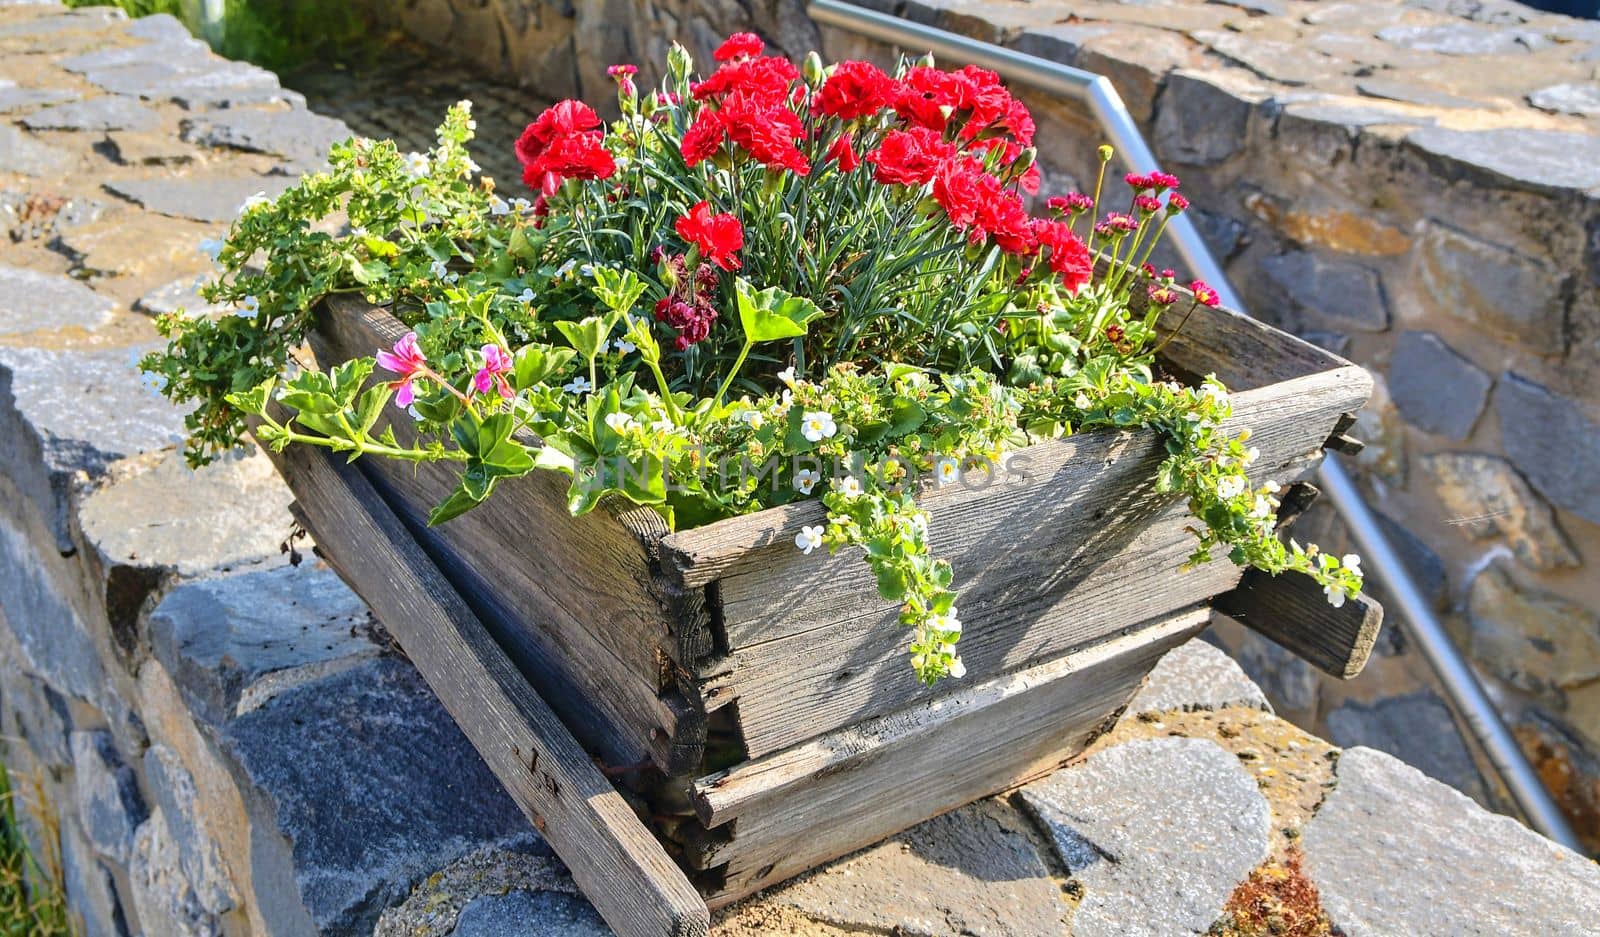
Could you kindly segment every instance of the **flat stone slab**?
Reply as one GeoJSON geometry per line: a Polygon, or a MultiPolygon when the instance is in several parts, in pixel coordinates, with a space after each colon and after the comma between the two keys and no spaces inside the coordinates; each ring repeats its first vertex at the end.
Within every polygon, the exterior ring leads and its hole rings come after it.
{"type": "Polygon", "coordinates": [[[296,180],[286,176],[267,176],[251,174],[232,175],[181,176],[107,182],[104,186],[111,192],[135,202],[152,211],[175,217],[208,222],[230,222],[238,216],[241,205],[250,197],[259,193],[273,197],[292,186],[296,180]]]}
{"type": "Polygon", "coordinates": [[[284,156],[304,161],[321,161],[332,144],[348,138],[353,134],[343,121],[325,117],[306,110],[267,110],[252,108],[230,108],[186,120],[183,127],[183,139],[196,145],[222,147],[284,156]]]}
{"type": "Polygon", "coordinates": [[[0,87],[0,113],[10,113],[35,108],[49,104],[57,104],[78,99],[80,95],[76,92],[65,89],[0,87]]]}
{"type": "Polygon", "coordinates": [[[164,597],[150,618],[150,640],[153,650],[184,693],[186,701],[215,725],[259,707],[278,694],[379,654],[366,605],[330,570],[305,563],[298,567],[285,565],[183,584],[164,597]]]}
{"type": "Polygon", "coordinates": [[[450,932],[450,937],[526,937],[534,927],[541,937],[610,937],[613,933],[584,898],[559,892],[518,890],[501,895],[488,895],[475,899],[461,911],[455,929],[450,932]]]}
{"type": "Polygon", "coordinates": [[[0,335],[15,334],[71,328],[91,330],[108,322],[118,306],[115,301],[66,276],[42,273],[26,269],[0,265],[0,335]]]}
{"type": "Polygon", "coordinates": [[[135,303],[135,308],[153,315],[162,315],[175,313],[181,310],[187,316],[208,316],[232,308],[222,304],[212,304],[199,293],[199,285],[207,278],[202,275],[179,279],[148,292],[135,303]]]}
{"type": "Polygon", "coordinates": [[[771,894],[772,900],[795,907],[807,916],[843,927],[870,932],[939,937],[946,934],[991,935],[995,937],[1058,937],[1070,910],[1024,828],[1025,819],[997,802],[979,802],[943,815],[831,865],[771,894]]]}
{"type": "Polygon", "coordinates": [[[1466,441],[1487,403],[1492,378],[1432,332],[1410,330],[1401,334],[1393,346],[1388,374],[1388,385],[1392,399],[1408,422],[1424,430],[1458,441],[1466,441]]]}
{"type": "Polygon", "coordinates": [[[1377,34],[1380,39],[1408,48],[1447,55],[1474,56],[1520,54],[1549,47],[1552,41],[1541,33],[1528,30],[1494,28],[1466,23],[1450,23],[1439,25],[1395,26],[1382,29],[1377,34]]]}
{"type": "Polygon", "coordinates": [[[1336,765],[1337,785],[1302,832],[1306,867],[1333,922],[1350,937],[1386,937],[1399,934],[1502,935],[1591,933],[1600,916],[1600,866],[1528,830],[1514,819],[1485,811],[1463,795],[1386,754],[1360,747],[1344,750],[1336,765]]]}
{"type": "Polygon", "coordinates": [[[1506,179],[1542,187],[1585,190],[1600,187],[1600,137],[1592,134],[1526,129],[1500,129],[1467,131],[1425,126],[1406,137],[1408,143],[1426,152],[1475,166],[1506,179]]]}
{"type": "Polygon", "coordinates": [[[79,512],[84,532],[108,561],[131,565],[171,567],[186,575],[275,559],[280,555],[279,546],[291,528],[288,506],[293,498],[264,455],[251,448],[247,457],[227,457],[195,471],[186,465],[180,452],[170,453],[147,469],[115,480],[86,498],[79,512]]]}
{"type": "Polygon", "coordinates": [[[1600,115],[1600,82],[1558,84],[1539,89],[1528,95],[1529,103],[1538,109],[1559,113],[1568,113],[1583,116],[1600,115]]]}
{"type": "Polygon", "coordinates": [[[104,96],[50,107],[25,115],[21,122],[28,128],[38,130],[98,131],[123,130],[153,130],[160,125],[160,117],[156,112],[136,101],[117,96],[104,96]]]}
{"type": "Polygon", "coordinates": [[[136,361],[154,345],[90,352],[0,346],[0,369],[8,372],[17,408],[43,440],[46,463],[58,468],[82,468],[96,473],[116,459],[170,446],[183,440],[183,412],[142,384],[136,361]]]}
{"type": "Polygon", "coordinates": [[[1098,752],[1082,763],[1021,789],[1022,800],[1050,832],[1059,855],[1085,893],[1069,931],[1076,937],[1166,937],[1178,933],[1203,933],[1216,921],[1235,886],[1268,856],[1272,815],[1254,780],[1235,757],[1208,739],[1165,738],[1129,742],[1098,752]]]}
{"type": "Polygon", "coordinates": [[[1486,798],[1481,777],[1446,704],[1431,692],[1423,691],[1369,701],[1347,700],[1324,717],[1330,741],[1339,746],[1372,748],[1400,757],[1431,777],[1479,799],[1486,798]]]}
{"type": "Polygon", "coordinates": [[[1600,487],[1594,483],[1600,476],[1600,425],[1582,404],[1512,372],[1505,374],[1498,383],[1494,396],[1506,453],[1534,487],[1555,504],[1591,522],[1600,524],[1600,487]]]}
{"type": "Polygon", "coordinates": [[[1484,107],[1483,102],[1446,93],[1418,85],[1414,82],[1375,78],[1368,78],[1356,82],[1357,90],[1367,96],[1424,106],[1453,109],[1484,107]]]}
{"type": "Polygon", "coordinates": [[[148,99],[183,99],[192,103],[206,103],[216,100],[231,100],[246,91],[257,92],[268,99],[281,90],[275,74],[252,65],[214,58],[197,62],[191,57],[173,62],[153,61],[85,72],[86,80],[113,94],[148,99]]]}
{"type": "Polygon", "coordinates": [[[14,192],[0,192],[0,231],[15,241],[28,241],[51,236],[65,230],[97,220],[105,210],[106,203],[98,200],[78,198],[67,198],[45,193],[14,192]]]}
{"type": "Polygon", "coordinates": [[[28,176],[59,176],[72,166],[77,159],[76,154],[38,140],[31,135],[15,127],[0,123],[0,173],[15,173],[28,176]]]}
{"type": "Polygon", "coordinates": [[[1127,716],[1151,712],[1213,710],[1235,706],[1271,712],[1271,707],[1265,695],[1236,662],[1224,652],[1206,641],[1196,638],[1166,653],[1148,676],[1145,685],[1127,708],[1127,716]]]}

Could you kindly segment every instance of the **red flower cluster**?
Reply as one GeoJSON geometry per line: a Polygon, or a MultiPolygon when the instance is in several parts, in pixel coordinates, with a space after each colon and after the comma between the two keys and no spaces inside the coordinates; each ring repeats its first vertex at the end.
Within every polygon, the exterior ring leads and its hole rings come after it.
{"type": "Polygon", "coordinates": [[[692,167],[716,154],[727,139],[769,168],[787,170],[803,176],[809,174],[810,165],[796,144],[805,134],[804,125],[788,104],[798,72],[788,60],[772,57],[751,57],[741,53],[692,89],[695,99],[707,101],[679,145],[686,164],[692,167]]]}
{"type": "Polygon", "coordinates": [[[1158,193],[1170,189],[1177,189],[1180,185],[1180,180],[1175,175],[1159,171],[1155,171],[1147,174],[1126,174],[1123,180],[1137,192],[1154,191],[1158,193]]]}
{"type": "Polygon", "coordinates": [[[896,112],[909,123],[941,132],[955,119],[961,122],[959,136],[966,140],[974,140],[987,131],[1006,130],[1017,144],[1030,147],[1036,127],[1025,106],[1010,95],[994,72],[970,65],[956,72],[944,72],[931,67],[920,66],[908,70],[902,78],[893,103],[896,112]]]}
{"type": "Polygon", "coordinates": [[[956,148],[944,141],[937,131],[923,127],[914,127],[908,130],[895,130],[886,134],[878,148],[868,153],[865,159],[875,165],[874,178],[881,183],[919,187],[931,180],[941,165],[956,155],[956,148]]]}
{"type": "Polygon", "coordinates": [[[971,242],[978,243],[990,238],[1005,251],[1021,256],[1030,255],[1036,247],[1031,221],[1018,195],[1003,186],[1000,180],[985,171],[981,162],[971,157],[947,159],[937,170],[933,180],[932,195],[955,226],[966,231],[971,242]]]}
{"type": "Polygon", "coordinates": [[[1046,205],[1048,209],[1059,214],[1074,216],[1092,209],[1095,203],[1091,196],[1078,192],[1071,192],[1064,196],[1054,196],[1046,200],[1046,205]]]}
{"type": "Polygon", "coordinates": [[[812,103],[813,113],[850,121],[876,113],[895,100],[897,89],[895,81],[883,71],[870,63],[858,61],[840,62],[820,89],[812,103]]]}
{"type": "Polygon", "coordinates": [[[713,54],[715,60],[721,62],[732,59],[759,56],[764,50],[764,43],[757,35],[747,32],[733,34],[718,47],[713,54]]]}
{"type": "Polygon", "coordinates": [[[523,178],[525,184],[547,196],[553,194],[565,178],[608,179],[616,170],[614,158],[604,146],[600,119],[594,110],[581,102],[566,99],[541,113],[524,131],[516,143],[515,152],[524,169],[523,178]]]}
{"type": "Polygon", "coordinates": [[[1086,245],[1072,230],[1069,224],[1059,221],[1039,219],[1033,222],[1033,233],[1040,248],[1049,250],[1048,262],[1051,270],[1061,277],[1062,284],[1070,292],[1075,292],[1091,281],[1094,270],[1094,260],[1086,245]]]}
{"type": "Polygon", "coordinates": [[[667,279],[675,284],[672,294],[657,300],[654,309],[655,318],[679,332],[674,341],[675,349],[682,351],[705,339],[718,316],[716,297],[718,278],[717,270],[709,264],[701,264],[691,276],[686,269],[686,261],[683,255],[665,256],[662,261],[669,269],[667,279]]]}
{"type": "Polygon", "coordinates": [[[724,270],[734,270],[740,267],[739,259],[732,255],[743,246],[743,227],[733,214],[712,214],[709,202],[703,199],[675,222],[675,231],[688,243],[698,249],[702,257],[724,270]]]}

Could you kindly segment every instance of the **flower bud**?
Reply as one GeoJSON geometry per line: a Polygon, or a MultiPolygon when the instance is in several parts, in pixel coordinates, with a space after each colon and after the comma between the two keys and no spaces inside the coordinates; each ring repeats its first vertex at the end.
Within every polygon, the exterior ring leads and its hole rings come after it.
{"type": "Polygon", "coordinates": [[[1018,174],[1026,173],[1035,163],[1037,159],[1037,147],[1027,147],[1022,150],[1012,165],[1013,170],[1018,174]]]}
{"type": "Polygon", "coordinates": [[[933,53],[929,52],[918,58],[914,64],[915,67],[932,68],[935,64],[933,53]]]}
{"type": "Polygon", "coordinates": [[[668,72],[674,84],[680,84],[686,82],[693,67],[693,61],[692,56],[688,50],[680,44],[674,43],[668,54],[668,72]]]}
{"type": "Polygon", "coordinates": [[[819,54],[813,50],[807,54],[803,62],[802,72],[806,82],[811,85],[818,85],[822,82],[824,75],[824,68],[822,60],[819,54]]]}
{"type": "Polygon", "coordinates": [[[1102,163],[1108,163],[1114,154],[1114,149],[1109,145],[1102,144],[1098,149],[1098,154],[1099,158],[1102,163]]]}

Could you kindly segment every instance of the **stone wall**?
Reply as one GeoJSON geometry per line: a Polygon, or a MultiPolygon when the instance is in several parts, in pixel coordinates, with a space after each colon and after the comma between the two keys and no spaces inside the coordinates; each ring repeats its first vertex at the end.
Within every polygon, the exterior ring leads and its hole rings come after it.
{"type": "MultiPolygon", "coordinates": [[[[11,774],[24,834],[60,876],[87,937],[354,934],[400,937],[475,937],[532,932],[587,937],[609,933],[371,613],[293,531],[287,491],[258,453],[190,471],[174,450],[182,417],[141,383],[132,360],[157,341],[149,314],[182,306],[203,311],[192,284],[207,268],[197,243],[220,232],[247,195],[284,188],[344,126],[310,111],[267,72],[215,58],[164,16],[129,23],[112,12],[0,1],[0,761],[11,774]]],[[[1577,931],[1600,916],[1600,868],[1372,749],[1340,750],[1274,716],[1262,694],[1227,656],[1197,641],[1168,655],[1118,725],[1081,763],[1021,789],[950,813],[720,915],[721,937],[879,932],[1031,935],[1195,932],[1247,922],[1281,897],[1354,933],[1577,931]]]]}
{"type": "MultiPolygon", "coordinates": [[[[861,0],[862,5],[1111,76],[1163,164],[1181,174],[1205,234],[1254,313],[1350,357],[1375,373],[1379,389],[1357,432],[1370,446],[1356,462],[1371,502],[1466,652],[1491,683],[1521,741],[1593,847],[1600,848],[1600,504],[1600,23],[1544,14],[1505,0],[1339,0],[1168,0],[861,0]]],[[[799,0],[553,3],[536,0],[408,0],[385,8],[412,34],[550,95],[610,99],[603,66],[613,62],[657,63],[668,41],[682,41],[703,61],[728,31],[753,28],[782,53],[887,59],[889,50],[806,22],[799,0]]],[[[1393,627],[1368,675],[1346,686],[1322,678],[1263,640],[1230,629],[1227,641],[1288,715],[1341,741],[1383,746],[1486,802],[1503,802],[1459,735],[1427,669],[1393,627]]],[[[1049,187],[1085,181],[1100,135],[1080,107],[1031,95],[1049,187]]],[[[1347,540],[1325,504],[1302,522],[1307,536],[1341,551],[1347,540]]]]}

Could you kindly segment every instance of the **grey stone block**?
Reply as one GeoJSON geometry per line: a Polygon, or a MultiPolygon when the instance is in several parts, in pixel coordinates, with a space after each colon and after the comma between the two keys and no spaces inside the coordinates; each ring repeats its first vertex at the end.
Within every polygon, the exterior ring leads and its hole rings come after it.
{"type": "Polygon", "coordinates": [[[39,141],[29,134],[7,124],[0,124],[0,172],[14,173],[26,176],[57,176],[65,172],[77,158],[67,150],[39,141]]]}
{"type": "Polygon", "coordinates": [[[1430,691],[1383,698],[1370,703],[1350,700],[1328,713],[1325,720],[1330,740],[1342,747],[1366,746],[1394,755],[1436,779],[1483,802],[1487,796],[1479,773],[1446,704],[1430,691]]]}
{"type": "Polygon", "coordinates": [[[1476,168],[1479,182],[1511,182],[1546,190],[1587,190],[1600,186],[1600,137],[1583,133],[1528,129],[1455,130],[1436,127],[1426,127],[1408,134],[1406,143],[1427,154],[1476,168]]]}
{"type": "Polygon", "coordinates": [[[1527,95],[1529,103],[1542,110],[1585,116],[1600,115],[1600,85],[1593,83],[1564,83],[1541,88],[1527,95]]]}
{"type": "Polygon", "coordinates": [[[32,109],[45,105],[77,100],[80,96],[77,92],[64,89],[44,88],[25,88],[0,86],[0,114],[32,109]]]}
{"type": "Polygon", "coordinates": [[[243,203],[252,196],[258,194],[274,197],[298,181],[287,176],[246,174],[219,175],[175,176],[106,182],[105,188],[150,210],[174,217],[210,222],[231,222],[236,218],[243,203]]]}
{"type": "Polygon", "coordinates": [[[1360,331],[1382,332],[1390,326],[1390,313],[1381,281],[1375,272],[1365,266],[1307,251],[1295,251],[1264,259],[1262,270],[1296,305],[1321,315],[1343,328],[1360,331]]]}
{"type": "Polygon", "coordinates": [[[1508,460],[1498,456],[1473,452],[1442,452],[1423,456],[1420,461],[1444,507],[1453,514],[1451,525],[1471,539],[1502,536],[1523,565],[1538,570],[1577,567],[1582,562],[1551,513],[1549,506],[1531,488],[1508,460]]]}
{"type": "Polygon", "coordinates": [[[1216,921],[1235,886],[1267,857],[1272,815],[1253,778],[1241,767],[1237,758],[1207,739],[1169,738],[1124,743],[1091,755],[1085,762],[1023,788],[1020,796],[1047,829],[1071,875],[1083,888],[1083,899],[1072,921],[1071,933],[1078,936],[1165,937],[1175,933],[1203,933],[1216,921]]]}
{"type": "Polygon", "coordinates": [[[1600,524],[1600,424],[1580,403],[1509,371],[1500,380],[1494,396],[1505,452],[1532,485],[1551,502],[1591,522],[1600,524]]]}
{"type": "Polygon", "coordinates": [[[185,277],[152,290],[141,297],[135,304],[135,308],[153,315],[173,314],[180,311],[189,316],[210,316],[227,310],[231,307],[221,304],[212,304],[201,295],[199,284],[208,279],[203,275],[198,277],[185,277]]]}
{"type": "Polygon", "coordinates": [[[252,108],[229,108],[184,120],[182,138],[197,145],[229,148],[284,156],[313,166],[324,161],[329,146],[353,136],[343,121],[325,117],[306,110],[267,110],[252,108]]]}
{"type": "Polygon", "coordinates": [[[1388,372],[1388,385],[1392,400],[1408,422],[1426,431],[1460,441],[1468,438],[1487,402],[1493,378],[1451,348],[1433,332],[1407,331],[1399,336],[1392,351],[1388,372]]]}
{"type": "Polygon", "coordinates": [[[1440,224],[1431,223],[1418,243],[1418,257],[1424,297],[1440,311],[1493,332],[1542,353],[1555,354],[1565,350],[1565,281],[1570,274],[1537,259],[1440,224]]]}
{"type": "Polygon", "coordinates": [[[98,854],[123,865],[129,862],[137,829],[147,816],[133,770],[123,763],[116,749],[110,732],[102,730],[73,732],[70,738],[73,761],[73,778],[76,808],[87,840],[98,854]]]}
{"type": "Polygon", "coordinates": [[[60,845],[60,865],[65,902],[70,911],[81,920],[82,932],[89,937],[126,937],[129,933],[125,915],[121,907],[112,873],[93,853],[74,824],[69,820],[61,826],[60,845]]]}
{"type": "Polygon", "coordinates": [[[1179,72],[1170,75],[1158,100],[1153,142],[1158,153],[1164,159],[1181,165],[1208,166],[1223,162],[1243,149],[1251,108],[1251,104],[1219,86],[1196,75],[1179,72]]]}
{"type": "Polygon", "coordinates": [[[1470,629],[1470,654],[1489,671],[1514,686],[1558,705],[1563,701],[1562,689],[1577,689],[1600,678],[1600,615],[1580,604],[1543,589],[1522,586],[1498,563],[1486,567],[1471,583],[1466,606],[1470,629]]]}
{"type": "Polygon", "coordinates": [[[230,877],[221,854],[221,846],[210,836],[203,819],[208,807],[200,801],[194,779],[175,751],[156,743],[146,750],[144,757],[144,772],[155,805],[164,819],[166,828],[176,849],[177,863],[201,908],[209,915],[222,915],[239,905],[240,888],[230,877]]]}
{"type": "Polygon", "coordinates": [[[1486,27],[1467,23],[1449,23],[1440,25],[1392,26],[1379,30],[1377,34],[1380,39],[1408,48],[1456,56],[1481,56],[1525,53],[1549,47],[1552,41],[1537,31],[1486,27]]]}
{"type": "Polygon", "coordinates": [[[135,848],[128,870],[132,903],[137,917],[146,935],[171,935],[175,937],[222,937],[222,927],[217,917],[204,908],[182,869],[178,847],[168,830],[165,818],[158,808],[138,829],[135,848]]]}
{"type": "Polygon", "coordinates": [[[1484,811],[1465,797],[1391,757],[1363,747],[1344,751],[1337,762],[1337,785],[1302,832],[1307,871],[1318,888],[1327,913],[1349,937],[1386,937],[1397,934],[1482,935],[1588,933],[1600,916],[1600,866],[1532,832],[1513,819],[1484,811]]]}
{"type": "Polygon", "coordinates": [[[82,101],[57,105],[33,112],[21,118],[23,125],[34,130],[107,131],[112,130],[151,130],[160,125],[160,119],[156,112],[135,101],[116,96],[104,96],[82,101]]]}
{"type": "Polygon", "coordinates": [[[518,890],[499,895],[485,895],[469,903],[461,912],[450,937],[521,937],[535,932],[545,937],[610,937],[612,933],[584,898],[559,892],[518,890]]]}
{"type": "Polygon", "coordinates": [[[0,335],[14,334],[70,328],[92,330],[106,323],[118,307],[115,301],[66,276],[42,273],[22,268],[0,265],[0,335]]]}
{"type": "Polygon", "coordinates": [[[1125,711],[1131,716],[1147,712],[1212,710],[1233,706],[1272,711],[1265,695],[1234,660],[1221,650],[1199,639],[1194,639],[1165,654],[1150,673],[1144,686],[1125,711]]]}

